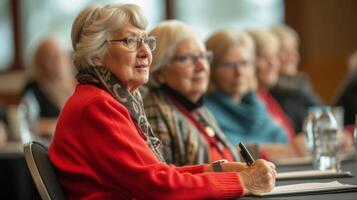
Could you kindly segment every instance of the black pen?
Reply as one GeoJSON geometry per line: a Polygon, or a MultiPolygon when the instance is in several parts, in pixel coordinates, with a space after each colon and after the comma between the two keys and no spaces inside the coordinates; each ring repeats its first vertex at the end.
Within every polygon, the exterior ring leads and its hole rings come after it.
{"type": "Polygon", "coordinates": [[[247,165],[250,166],[252,163],[253,165],[254,159],[251,155],[248,150],[243,143],[240,142],[239,145],[240,149],[240,153],[247,165]]]}

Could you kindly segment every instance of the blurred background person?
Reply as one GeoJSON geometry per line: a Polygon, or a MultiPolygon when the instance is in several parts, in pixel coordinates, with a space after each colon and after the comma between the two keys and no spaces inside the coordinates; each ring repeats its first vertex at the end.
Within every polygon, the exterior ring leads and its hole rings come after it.
{"type": "Polygon", "coordinates": [[[351,130],[355,122],[355,116],[357,112],[357,50],[355,50],[351,55],[348,61],[348,64],[349,68],[348,73],[345,79],[340,87],[335,99],[334,104],[334,105],[338,106],[342,106],[344,109],[344,125],[346,126],[350,126],[350,130],[351,130]]]}
{"type": "Polygon", "coordinates": [[[265,106],[270,115],[285,131],[288,135],[290,141],[292,141],[295,135],[295,133],[290,120],[274,97],[271,95],[270,90],[277,83],[279,76],[279,68],[280,62],[278,58],[279,43],[278,39],[271,31],[263,29],[256,29],[248,32],[253,38],[255,45],[255,50],[256,60],[255,64],[256,68],[256,75],[258,82],[258,96],[265,106]]]}
{"type": "Polygon", "coordinates": [[[254,43],[249,35],[243,32],[236,32],[231,30],[217,32],[210,36],[206,43],[207,49],[213,52],[213,61],[211,67],[212,72],[211,77],[210,92],[207,96],[205,102],[210,110],[214,113],[220,126],[231,142],[235,144],[250,141],[280,143],[288,143],[288,139],[287,135],[281,127],[276,123],[270,117],[266,112],[264,105],[259,101],[255,93],[257,88],[255,73],[255,58],[254,43]]]}
{"type": "Polygon", "coordinates": [[[211,77],[210,92],[207,96],[205,102],[216,118],[220,126],[231,143],[236,144],[243,142],[259,144],[260,149],[260,153],[272,160],[283,157],[296,156],[300,155],[296,151],[293,146],[288,146],[289,142],[287,133],[279,124],[275,122],[267,112],[265,107],[257,97],[256,93],[257,87],[257,81],[255,75],[255,52],[254,43],[251,37],[245,32],[238,32],[231,30],[224,30],[215,33],[207,40],[206,45],[207,49],[213,52],[213,61],[211,67],[211,77]],[[271,145],[273,144],[282,144],[280,145],[271,145]]]}
{"type": "Polygon", "coordinates": [[[150,71],[150,89],[144,100],[146,115],[154,131],[163,143],[163,151],[166,162],[178,165],[205,163],[221,159],[226,159],[230,161],[238,160],[237,149],[229,143],[217,124],[214,117],[203,105],[203,96],[208,87],[210,71],[209,64],[212,54],[207,51],[203,43],[194,34],[193,28],[179,21],[165,21],[153,29],[149,34],[158,38],[158,42],[157,47],[153,53],[153,62],[150,71]]]}
{"type": "Polygon", "coordinates": [[[8,137],[7,132],[8,132],[7,129],[7,119],[6,112],[4,107],[1,103],[0,101],[0,146],[6,142],[8,137]]]}
{"type": "Polygon", "coordinates": [[[28,82],[24,89],[23,94],[25,96],[30,95],[34,96],[39,106],[39,117],[57,117],[66,100],[73,92],[75,82],[71,67],[70,59],[68,54],[61,45],[59,41],[54,38],[45,38],[39,42],[39,44],[34,53],[33,64],[30,74],[31,74],[28,82]]]}
{"type": "Polygon", "coordinates": [[[296,134],[301,133],[304,119],[307,114],[308,107],[324,105],[315,91],[314,91],[306,74],[299,72],[298,67],[300,59],[299,48],[300,40],[296,31],[289,27],[284,25],[279,26],[276,26],[271,29],[277,37],[279,41],[278,60],[279,58],[279,78],[276,84],[270,89],[271,95],[275,98],[291,121],[296,134]]]}
{"type": "Polygon", "coordinates": [[[48,37],[40,41],[38,46],[35,51],[33,59],[33,64],[28,82],[23,90],[22,103],[26,105],[27,113],[27,117],[30,123],[33,132],[46,132],[47,135],[54,131],[55,121],[65,102],[72,93],[73,92],[75,83],[73,74],[71,69],[71,65],[69,55],[65,50],[57,39],[53,37],[48,37]]]}

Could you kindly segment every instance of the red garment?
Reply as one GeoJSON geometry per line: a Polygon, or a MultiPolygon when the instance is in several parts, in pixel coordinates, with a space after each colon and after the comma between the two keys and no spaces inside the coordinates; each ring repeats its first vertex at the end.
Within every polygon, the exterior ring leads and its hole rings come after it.
{"type": "Polygon", "coordinates": [[[233,157],[228,149],[229,148],[224,147],[222,151],[217,147],[219,146],[210,146],[209,148],[210,154],[210,158],[212,161],[216,161],[219,160],[224,159],[228,161],[234,161],[234,159],[233,157]]]}
{"type": "Polygon", "coordinates": [[[220,144],[223,147],[219,147],[219,142],[217,138],[209,136],[205,129],[205,127],[203,123],[196,119],[198,116],[195,118],[193,113],[189,112],[185,107],[176,100],[175,99],[170,97],[170,98],[173,103],[184,115],[193,126],[195,126],[204,137],[206,141],[209,145],[210,159],[211,161],[215,161],[224,159],[228,161],[234,161],[234,157],[233,156],[227,147],[222,144],[220,144]]]}
{"type": "Polygon", "coordinates": [[[260,100],[263,102],[269,113],[275,120],[285,131],[288,135],[289,141],[292,141],[295,135],[295,133],[289,118],[287,116],[284,112],[281,107],[272,95],[267,90],[263,89],[259,89],[257,93],[260,100]]]}
{"type": "Polygon", "coordinates": [[[351,134],[352,136],[352,138],[355,130],[355,125],[347,125],[345,126],[344,127],[344,131],[345,131],[351,134]]]}
{"type": "Polygon", "coordinates": [[[159,162],[138,131],[127,109],[102,89],[89,85],[77,85],[75,92],[70,98],[64,107],[60,115],[53,140],[49,150],[50,159],[58,171],[58,177],[66,192],[67,199],[189,199],[215,199],[230,198],[241,196],[243,192],[239,177],[235,172],[203,173],[204,165],[198,165],[179,167],[159,162]]]}

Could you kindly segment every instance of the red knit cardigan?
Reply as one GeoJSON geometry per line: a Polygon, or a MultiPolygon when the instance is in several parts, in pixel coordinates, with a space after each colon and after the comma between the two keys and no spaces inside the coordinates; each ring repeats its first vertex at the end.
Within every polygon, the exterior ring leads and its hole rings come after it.
{"type": "Polygon", "coordinates": [[[204,165],[198,165],[178,167],[161,163],[151,151],[140,134],[127,109],[104,90],[90,85],[83,85],[79,84],[61,112],[57,125],[54,137],[49,149],[49,156],[57,171],[60,182],[64,188],[68,199],[220,199],[241,196],[243,191],[238,175],[234,172],[211,173],[203,172],[204,165]]]}

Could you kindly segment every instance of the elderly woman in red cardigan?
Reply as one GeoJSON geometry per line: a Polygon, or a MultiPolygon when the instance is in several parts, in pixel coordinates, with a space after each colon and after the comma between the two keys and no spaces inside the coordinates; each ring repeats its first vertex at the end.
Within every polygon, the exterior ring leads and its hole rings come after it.
{"type": "Polygon", "coordinates": [[[149,68],[152,61],[152,52],[155,48],[157,38],[149,36],[146,31],[147,21],[139,7],[131,4],[121,4],[119,5],[93,6],[85,8],[75,20],[72,29],[72,42],[74,50],[74,64],[78,71],[77,78],[79,83],[73,95],[69,98],[62,111],[59,118],[54,138],[49,150],[50,159],[57,170],[60,182],[64,188],[68,199],[221,199],[238,197],[250,193],[259,193],[271,191],[274,186],[276,173],[274,165],[259,159],[249,166],[239,162],[235,162],[193,165],[180,167],[166,164],[161,154],[160,147],[160,141],[155,137],[144,113],[143,104],[138,87],[146,83],[149,77],[149,68]]]}

